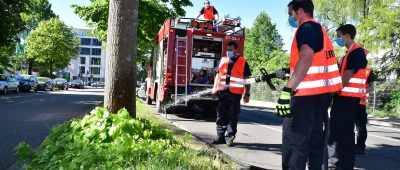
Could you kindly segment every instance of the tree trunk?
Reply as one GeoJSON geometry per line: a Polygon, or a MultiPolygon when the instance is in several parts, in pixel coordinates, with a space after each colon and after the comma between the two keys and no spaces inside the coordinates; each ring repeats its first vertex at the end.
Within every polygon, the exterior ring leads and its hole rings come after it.
{"type": "Polygon", "coordinates": [[[30,59],[32,58],[28,59],[28,74],[31,75],[32,75],[32,71],[34,59],[30,59]]]}
{"type": "Polygon", "coordinates": [[[105,87],[104,105],[106,109],[112,113],[117,113],[117,111],[125,107],[133,118],[136,114],[136,72],[136,44],[137,34],[138,12],[139,0],[110,0],[107,39],[107,47],[105,87]]]}

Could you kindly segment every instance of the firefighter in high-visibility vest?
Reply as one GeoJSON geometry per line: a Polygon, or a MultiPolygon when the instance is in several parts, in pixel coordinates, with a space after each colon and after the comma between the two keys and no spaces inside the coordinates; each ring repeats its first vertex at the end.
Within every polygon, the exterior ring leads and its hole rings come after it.
{"type": "Polygon", "coordinates": [[[354,128],[358,105],[359,105],[360,99],[366,97],[366,83],[370,70],[366,68],[368,62],[366,57],[367,53],[367,50],[363,49],[360,45],[354,42],[354,40],[356,33],[356,28],[350,24],[340,26],[337,30],[337,36],[336,43],[341,47],[346,47],[348,50],[340,62],[340,71],[343,82],[343,88],[334,98],[330,115],[330,144],[336,143],[336,154],[338,161],[335,163],[336,169],[353,169],[355,164],[355,139],[354,128]]]}
{"type": "Polygon", "coordinates": [[[366,106],[368,103],[369,93],[373,91],[375,78],[373,72],[371,71],[368,77],[367,82],[367,89],[366,91],[367,93],[365,98],[361,98],[357,110],[356,120],[355,123],[357,131],[356,145],[355,154],[365,154],[365,152],[366,144],[365,144],[367,137],[367,130],[366,125],[368,122],[368,115],[366,111],[366,106]]]}
{"type": "Polygon", "coordinates": [[[214,6],[210,6],[210,2],[209,0],[205,0],[204,2],[204,6],[200,11],[197,17],[196,16],[197,20],[202,14],[205,20],[217,20],[219,19],[219,15],[218,12],[214,6]]]}
{"type": "Polygon", "coordinates": [[[237,43],[232,41],[228,43],[226,48],[227,52],[226,56],[222,57],[219,64],[218,71],[215,79],[212,93],[214,97],[218,96],[217,111],[217,118],[216,123],[217,137],[212,142],[212,144],[226,144],[229,148],[233,144],[237,131],[238,116],[240,112],[240,102],[242,98],[244,103],[248,103],[250,95],[250,85],[243,83],[245,79],[249,78],[251,75],[250,68],[245,58],[241,56],[239,56],[237,43]]]}
{"type": "Polygon", "coordinates": [[[323,134],[324,121],[328,114],[328,109],[332,94],[338,92],[342,87],[342,83],[333,46],[326,30],[320,23],[313,19],[314,4],[310,1],[292,0],[288,5],[289,19],[289,23],[292,27],[297,28],[292,44],[290,56],[290,78],[287,84],[283,89],[276,108],[277,114],[283,117],[282,161],[282,169],[305,169],[308,160],[309,169],[321,169],[323,163],[324,143],[323,134]]]}

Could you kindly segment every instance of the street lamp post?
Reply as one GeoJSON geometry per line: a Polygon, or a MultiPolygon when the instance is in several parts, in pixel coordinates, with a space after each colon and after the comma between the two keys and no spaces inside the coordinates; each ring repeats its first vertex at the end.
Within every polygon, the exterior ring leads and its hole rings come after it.
{"type": "Polygon", "coordinates": [[[88,85],[88,78],[89,70],[87,70],[86,73],[86,85],[88,85]]]}

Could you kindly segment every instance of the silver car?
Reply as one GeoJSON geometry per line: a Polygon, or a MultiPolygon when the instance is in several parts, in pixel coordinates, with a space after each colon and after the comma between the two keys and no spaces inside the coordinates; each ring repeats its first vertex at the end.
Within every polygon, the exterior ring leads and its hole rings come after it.
{"type": "Polygon", "coordinates": [[[9,90],[10,91],[15,91],[13,92],[18,93],[19,91],[19,86],[18,88],[19,82],[14,76],[12,76],[5,74],[0,74],[0,93],[7,94],[9,90]]]}

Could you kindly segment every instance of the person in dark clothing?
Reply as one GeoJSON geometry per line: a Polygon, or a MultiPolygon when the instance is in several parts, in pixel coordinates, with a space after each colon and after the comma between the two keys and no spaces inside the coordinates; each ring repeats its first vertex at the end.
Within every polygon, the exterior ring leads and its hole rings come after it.
{"type": "Polygon", "coordinates": [[[331,98],[331,93],[337,93],[341,88],[341,81],[336,59],[333,52],[333,47],[325,28],[313,18],[314,4],[309,0],[293,0],[288,5],[289,25],[297,29],[292,45],[290,56],[290,71],[291,75],[289,81],[282,91],[276,107],[277,114],[283,117],[282,159],[282,169],[305,169],[308,161],[308,169],[321,169],[323,163],[324,141],[324,123],[328,116],[328,109],[331,98]]]}
{"type": "Polygon", "coordinates": [[[330,125],[330,144],[336,143],[336,148],[335,150],[338,161],[335,163],[336,169],[353,169],[355,164],[355,142],[354,126],[356,122],[357,109],[358,109],[360,98],[366,89],[358,89],[362,83],[358,84],[353,80],[360,79],[367,79],[364,73],[367,73],[366,68],[368,62],[366,56],[366,51],[359,45],[354,42],[354,39],[356,34],[356,30],[354,26],[350,24],[340,26],[337,30],[337,36],[336,43],[343,48],[345,46],[348,50],[340,63],[340,70],[342,77],[344,87],[338,95],[334,98],[331,111],[330,125]]]}
{"type": "Polygon", "coordinates": [[[250,68],[245,58],[241,56],[237,53],[238,45],[234,42],[229,42],[227,46],[227,56],[222,57],[218,68],[218,72],[215,79],[214,84],[213,92],[212,93],[214,97],[218,96],[217,111],[217,118],[216,123],[217,137],[212,142],[212,144],[224,144],[226,143],[228,147],[232,146],[234,140],[236,135],[237,131],[238,116],[240,112],[240,101],[243,95],[243,102],[248,104],[250,95],[250,84],[244,85],[242,82],[251,76],[250,68]]]}
{"type": "MultiPolygon", "coordinates": [[[[367,128],[366,126],[368,122],[368,115],[366,111],[366,106],[368,103],[368,95],[366,98],[362,99],[361,100],[357,109],[356,122],[357,136],[355,153],[358,154],[365,154],[365,152],[366,144],[365,144],[367,137],[367,128]]],[[[371,71],[370,75],[368,76],[367,85],[368,83],[367,93],[371,93],[374,87],[373,81],[374,83],[375,79],[373,72],[371,71]]]]}

